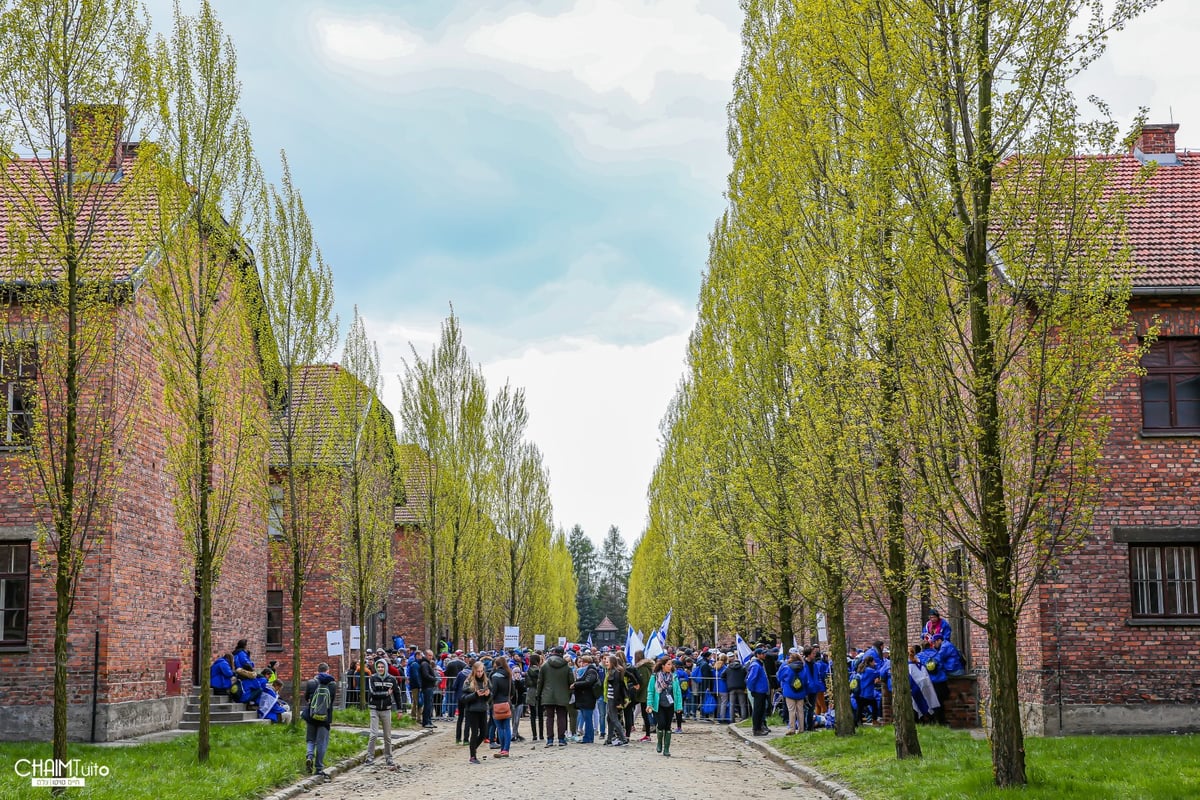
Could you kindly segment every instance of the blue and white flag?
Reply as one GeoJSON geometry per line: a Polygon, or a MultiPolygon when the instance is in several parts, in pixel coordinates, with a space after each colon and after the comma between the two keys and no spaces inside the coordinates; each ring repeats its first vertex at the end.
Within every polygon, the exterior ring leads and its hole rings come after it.
{"type": "Polygon", "coordinates": [[[592,634],[593,633],[589,632],[588,638],[586,643],[589,649],[593,648],[594,647],[593,643],[592,634]]]}
{"type": "Polygon", "coordinates": [[[644,651],[645,647],[644,643],[640,634],[633,629],[632,626],[628,626],[628,630],[626,646],[626,655],[627,663],[633,663],[634,654],[639,651],[644,651]]]}
{"type": "Polygon", "coordinates": [[[652,659],[656,659],[665,652],[663,645],[663,639],[661,630],[656,630],[651,633],[650,641],[646,643],[644,654],[646,658],[652,659]]]}
{"type": "Polygon", "coordinates": [[[736,634],[736,647],[739,658],[742,663],[745,664],[751,660],[754,656],[753,650],[749,646],[742,638],[740,634],[736,634]]]}
{"type": "Polygon", "coordinates": [[[668,611],[668,612],[659,630],[659,637],[664,648],[665,647],[667,640],[671,618],[673,612],[673,608],[668,611]]]}

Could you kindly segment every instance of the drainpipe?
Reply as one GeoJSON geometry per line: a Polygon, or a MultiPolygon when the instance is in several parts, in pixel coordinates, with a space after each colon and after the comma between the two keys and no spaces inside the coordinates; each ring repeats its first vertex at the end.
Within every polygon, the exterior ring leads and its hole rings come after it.
{"type": "Polygon", "coordinates": [[[94,632],[93,677],[90,743],[96,743],[96,726],[98,711],[98,661],[99,655],[100,633],[98,629],[94,632]]]}

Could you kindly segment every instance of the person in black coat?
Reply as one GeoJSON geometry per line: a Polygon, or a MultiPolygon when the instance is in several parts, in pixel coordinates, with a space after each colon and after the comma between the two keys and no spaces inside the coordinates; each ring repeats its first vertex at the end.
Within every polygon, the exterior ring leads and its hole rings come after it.
{"type": "Polygon", "coordinates": [[[582,669],[580,676],[571,686],[575,699],[575,705],[579,713],[582,734],[580,743],[594,743],[594,714],[597,698],[597,689],[599,682],[599,673],[590,655],[585,655],[580,658],[582,669]]]}

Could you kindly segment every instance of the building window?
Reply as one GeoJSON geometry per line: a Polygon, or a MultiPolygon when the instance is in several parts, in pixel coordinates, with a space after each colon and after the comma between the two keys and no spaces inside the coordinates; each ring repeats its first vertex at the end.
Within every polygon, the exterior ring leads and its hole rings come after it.
{"type": "Polygon", "coordinates": [[[1130,560],[1133,613],[1134,617],[1154,617],[1167,618],[1200,616],[1197,579],[1197,555],[1200,545],[1130,545],[1130,560]]]}
{"type": "Polygon", "coordinates": [[[266,647],[270,650],[282,650],[283,614],[283,592],[279,590],[268,590],[267,595],[266,647]]]}
{"type": "Polygon", "coordinates": [[[24,444],[31,427],[31,408],[32,382],[36,377],[36,352],[31,345],[8,346],[0,347],[0,381],[6,406],[3,446],[20,446],[24,444]]]}
{"type": "Polygon", "coordinates": [[[27,634],[30,543],[26,542],[0,544],[0,645],[25,645],[27,634]]]}
{"type": "Polygon", "coordinates": [[[279,486],[270,486],[270,492],[268,512],[268,538],[273,541],[281,541],[284,537],[284,495],[283,488],[279,486]]]}
{"type": "Polygon", "coordinates": [[[1142,358],[1141,365],[1145,371],[1141,384],[1144,429],[1151,430],[1175,429],[1200,430],[1200,338],[1169,338],[1154,342],[1142,358]]]}

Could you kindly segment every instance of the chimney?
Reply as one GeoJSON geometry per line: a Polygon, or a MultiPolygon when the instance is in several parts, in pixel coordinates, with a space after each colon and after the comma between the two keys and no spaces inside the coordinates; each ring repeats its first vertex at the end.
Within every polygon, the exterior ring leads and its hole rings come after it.
{"type": "Polygon", "coordinates": [[[1166,123],[1152,124],[1148,123],[1143,126],[1134,146],[1144,154],[1172,154],[1176,153],[1175,142],[1175,135],[1180,126],[1176,123],[1166,123]]]}
{"type": "Polygon", "coordinates": [[[81,172],[92,173],[101,173],[120,170],[124,156],[123,127],[127,111],[121,106],[114,104],[79,104],[71,107],[68,117],[68,135],[71,140],[73,168],[81,172]]]}

